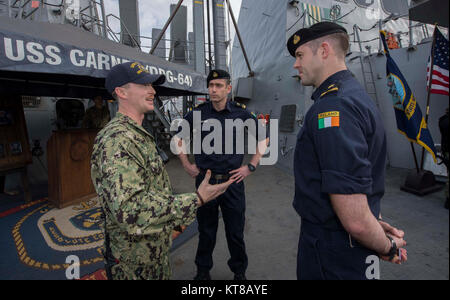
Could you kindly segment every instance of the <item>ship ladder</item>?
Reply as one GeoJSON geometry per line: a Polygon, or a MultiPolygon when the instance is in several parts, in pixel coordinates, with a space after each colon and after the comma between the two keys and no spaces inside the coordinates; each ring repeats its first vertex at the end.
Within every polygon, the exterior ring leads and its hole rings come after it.
{"type": "Polygon", "coordinates": [[[376,90],[375,81],[374,77],[373,70],[370,58],[370,46],[365,47],[369,53],[366,57],[362,49],[362,45],[359,34],[359,30],[356,24],[354,26],[354,31],[357,42],[359,46],[360,53],[359,57],[361,68],[364,86],[367,92],[375,102],[378,108],[380,109],[379,102],[376,90]],[[367,62],[364,61],[367,60],[367,62]]]}

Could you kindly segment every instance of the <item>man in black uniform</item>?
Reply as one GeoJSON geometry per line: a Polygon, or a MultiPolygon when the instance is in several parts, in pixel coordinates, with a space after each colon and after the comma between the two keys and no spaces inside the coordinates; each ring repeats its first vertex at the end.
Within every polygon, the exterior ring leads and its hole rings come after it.
{"type": "MultiPolygon", "coordinates": [[[[184,118],[189,124],[191,129],[196,129],[193,123],[195,112],[201,112],[201,124],[209,122],[220,122],[222,133],[222,146],[219,153],[205,154],[205,149],[201,149],[201,154],[196,154],[194,146],[195,163],[191,165],[185,152],[178,154],[186,172],[196,179],[196,187],[200,184],[204,177],[207,169],[212,170],[211,183],[218,183],[227,181],[230,177],[237,180],[229,186],[226,192],[214,200],[208,203],[197,211],[197,219],[199,227],[199,242],[195,262],[197,266],[197,274],[194,279],[201,280],[211,280],[209,272],[213,265],[212,256],[216,241],[216,236],[218,225],[218,215],[220,206],[224,222],[227,241],[231,257],[227,262],[234,275],[234,280],[246,280],[245,274],[248,264],[248,260],[245,249],[244,236],[245,214],[245,196],[243,179],[255,171],[262,156],[258,150],[252,157],[249,164],[242,166],[244,154],[236,151],[237,146],[236,133],[245,129],[237,126],[233,136],[233,152],[226,151],[225,130],[225,120],[233,121],[239,119],[245,122],[250,119],[257,123],[256,117],[246,110],[244,105],[228,100],[228,95],[231,91],[230,76],[225,70],[212,70],[207,77],[207,84],[210,100],[197,106],[194,110],[188,113],[184,118]]],[[[201,142],[211,132],[201,130],[201,142]]]]}
{"type": "Polygon", "coordinates": [[[384,193],[384,183],[386,152],[386,139],[381,117],[375,104],[358,82],[346,68],[345,57],[349,47],[349,40],[346,30],[337,24],[329,22],[320,22],[310,27],[299,30],[288,40],[287,47],[291,55],[296,58],[294,66],[298,71],[303,85],[316,87],[312,97],[314,103],[307,113],[304,124],[298,135],[294,159],[295,195],[293,206],[301,217],[302,223],[298,249],[297,274],[298,279],[367,279],[368,259],[379,256],[383,259],[397,263],[406,260],[406,250],[401,248],[402,256],[398,257],[398,248],[405,246],[404,232],[395,228],[380,220],[380,201],[384,193]]]}

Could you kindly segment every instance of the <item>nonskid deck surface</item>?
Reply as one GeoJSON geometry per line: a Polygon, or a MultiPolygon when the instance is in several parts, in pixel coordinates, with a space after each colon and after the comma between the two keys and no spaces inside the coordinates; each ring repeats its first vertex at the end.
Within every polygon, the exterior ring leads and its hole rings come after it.
{"type": "MultiPolygon", "coordinates": [[[[249,265],[247,271],[247,279],[262,280],[296,279],[296,267],[297,247],[300,228],[300,219],[292,207],[294,192],[294,177],[274,166],[260,166],[255,173],[245,179],[246,202],[246,216],[245,239],[249,265]]],[[[409,170],[389,167],[386,174],[386,191],[381,203],[382,216],[385,221],[405,231],[405,240],[407,241],[408,261],[400,266],[384,262],[380,264],[380,280],[434,279],[449,280],[449,212],[444,207],[445,196],[443,190],[421,197],[401,191],[400,187],[404,182],[409,170]]],[[[198,240],[198,234],[177,248],[171,255],[174,280],[191,280],[196,274],[196,268],[194,263],[198,240]]],[[[234,277],[227,264],[229,253],[225,237],[223,221],[220,219],[214,256],[214,266],[211,272],[212,278],[218,280],[229,280],[234,277]]],[[[195,181],[184,172],[178,160],[173,159],[166,165],[176,193],[193,191],[195,181]]]]}
{"type": "MultiPolygon", "coordinates": [[[[249,264],[247,271],[247,278],[258,280],[296,279],[296,266],[297,246],[300,229],[300,219],[292,207],[294,191],[294,179],[292,175],[274,166],[259,166],[256,172],[245,179],[246,201],[246,215],[245,238],[249,264]]],[[[400,186],[404,181],[409,170],[388,167],[386,177],[386,192],[382,202],[382,216],[385,221],[405,231],[408,251],[408,262],[400,266],[390,264],[385,262],[381,262],[381,279],[449,279],[449,212],[443,207],[445,199],[443,190],[421,197],[401,191],[400,186]]],[[[195,223],[186,232],[175,241],[171,257],[173,272],[172,280],[191,280],[197,271],[194,263],[198,240],[195,223]]],[[[222,219],[219,223],[216,247],[214,253],[214,266],[211,272],[212,279],[223,280],[233,279],[233,275],[227,265],[229,253],[225,237],[222,219]]],[[[166,165],[175,193],[194,192],[194,180],[183,169],[178,159],[174,158],[166,165]]],[[[23,204],[23,194],[13,197],[0,195],[0,204],[3,211],[11,211],[23,204]]],[[[40,280],[47,272],[39,273],[37,267],[30,267],[18,260],[14,265],[21,270],[20,279],[32,279],[39,275],[40,280]]],[[[21,231],[29,256],[33,258],[46,257],[45,253],[35,252],[34,245],[27,240],[27,233],[21,231]]],[[[40,185],[33,188],[33,202],[46,197],[46,186],[40,185]]],[[[84,273],[91,273],[97,268],[102,268],[102,262],[96,262],[84,273]]],[[[14,258],[15,251],[10,251],[12,256],[0,257],[1,265],[14,258]]],[[[14,242],[11,237],[11,231],[5,222],[5,232],[14,248],[14,242]]],[[[66,279],[61,269],[59,275],[52,275],[48,279],[66,279]]],[[[22,214],[26,214],[35,207],[23,208],[22,214]]],[[[92,252],[93,258],[100,257],[100,253],[92,252]]],[[[20,230],[26,229],[25,222],[20,230]]],[[[36,207],[45,203],[37,203],[36,207]]],[[[2,217],[3,222],[8,217],[2,217]]]]}

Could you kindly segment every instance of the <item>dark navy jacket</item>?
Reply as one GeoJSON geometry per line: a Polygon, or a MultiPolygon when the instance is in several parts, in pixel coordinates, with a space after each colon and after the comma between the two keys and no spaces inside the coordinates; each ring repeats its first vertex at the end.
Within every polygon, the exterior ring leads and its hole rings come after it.
{"type": "Polygon", "coordinates": [[[374,102],[348,70],[333,74],[313,93],[312,98],[315,102],[306,115],[304,125],[298,134],[294,160],[295,194],[293,205],[300,216],[305,220],[332,230],[344,230],[332,207],[329,194],[366,194],[370,208],[374,216],[378,219],[380,211],[380,201],[384,193],[384,186],[386,155],[386,141],[384,128],[380,114],[374,102]]]}
{"type": "MultiPolygon", "coordinates": [[[[236,102],[228,101],[225,109],[219,112],[215,110],[210,100],[196,107],[183,118],[189,122],[191,130],[194,131],[195,127],[193,123],[193,113],[197,111],[201,113],[201,128],[212,119],[220,122],[222,129],[222,151],[218,154],[215,153],[209,154],[204,153],[203,148],[201,154],[195,154],[195,162],[198,168],[206,170],[209,169],[215,173],[222,174],[226,174],[230,171],[241,167],[244,155],[242,149],[237,149],[237,145],[236,141],[237,133],[244,134],[244,127],[242,126],[233,129],[233,147],[225,142],[226,132],[225,119],[234,120],[239,119],[243,121],[244,123],[249,119],[256,121],[256,117],[247,110],[244,105],[236,102]],[[227,146],[231,148],[227,151],[227,146]]],[[[201,138],[202,142],[212,131],[213,127],[209,130],[201,131],[201,138]]],[[[214,143],[212,140],[211,144],[213,147],[214,143]]]]}

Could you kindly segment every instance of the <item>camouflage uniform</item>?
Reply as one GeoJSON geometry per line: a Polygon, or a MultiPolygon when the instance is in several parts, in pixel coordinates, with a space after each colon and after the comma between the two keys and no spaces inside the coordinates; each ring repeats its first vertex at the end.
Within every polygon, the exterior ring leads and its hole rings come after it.
{"type": "Polygon", "coordinates": [[[110,114],[107,106],[103,106],[101,110],[100,110],[96,108],[98,107],[94,106],[87,110],[84,118],[82,123],[82,127],[85,128],[99,129],[104,127],[110,120],[110,114]]]}
{"type": "Polygon", "coordinates": [[[145,129],[130,118],[122,114],[118,113],[116,117],[103,128],[96,137],[91,162],[91,177],[105,213],[106,221],[106,229],[110,237],[110,245],[113,256],[120,262],[111,268],[113,279],[169,279],[171,275],[169,260],[169,253],[172,243],[171,234],[174,227],[181,225],[189,224],[194,221],[197,208],[197,195],[193,193],[173,195],[168,175],[156,150],[154,139],[145,129]]]}

